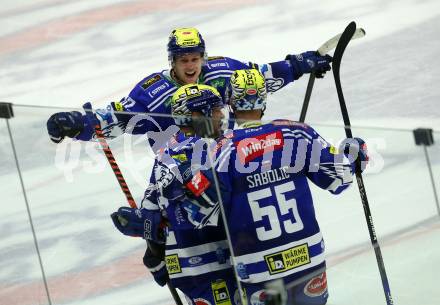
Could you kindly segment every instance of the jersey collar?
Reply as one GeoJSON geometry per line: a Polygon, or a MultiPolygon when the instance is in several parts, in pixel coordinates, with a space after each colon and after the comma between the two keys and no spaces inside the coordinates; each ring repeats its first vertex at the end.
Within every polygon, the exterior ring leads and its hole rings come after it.
{"type": "Polygon", "coordinates": [[[258,127],[262,125],[262,122],[258,120],[254,120],[252,121],[248,121],[241,124],[236,128],[239,129],[244,129],[249,128],[258,127]]]}

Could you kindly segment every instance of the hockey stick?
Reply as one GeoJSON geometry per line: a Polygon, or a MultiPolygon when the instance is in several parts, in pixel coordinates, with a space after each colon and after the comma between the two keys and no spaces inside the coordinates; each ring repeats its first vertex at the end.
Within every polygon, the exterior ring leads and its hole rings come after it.
{"type": "MultiPolygon", "coordinates": [[[[126,197],[127,201],[131,208],[138,208],[134,200],[126,182],[109,146],[102,131],[99,121],[96,118],[93,113],[93,110],[90,102],[88,102],[83,105],[83,109],[85,110],[86,116],[89,123],[93,127],[100,146],[104,152],[107,159],[114,173],[123,192],[126,197]]],[[[167,285],[176,305],[182,305],[182,302],[175,288],[171,285],[170,281],[167,281],[167,285]]],[[[125,218],[120,218],[121,224],[125,221],[126,222],[125,218]]]]}
{"type": "MultiPolygon", "coordinates": [[[[385,295],[387,305],[392,305],[393,303],[388,280],[381,251],[377,238],[369,205],[363,179],[360,170],[355,173],[358,186],[368,228],[370,237],[375,253],[385,295]]],[[[351,38],[355,32],[356,28],[355,22],[351,22],[345,29],[340,38],[335,51],[334,54],[332,66],[338,97],[345,127],[346,138],[353,138],[349,117],[342,89],[340,78],[340,67],[343,54],[351,38]]]]}
{"type": "MultiPolygon", "coordinates": [[[[315,73],[311,73],[308,82],[306,92],[301,111],[299,121],[304,123],[306,114],[311,96],[316,76],[315,73]]],[[[321,56],[325,55],[330,51],[334,49],[337,45],[342,33],[336,35],[324,43],[317,51],[321,56]]],[[[354,34],[351,39],[355,39],[360,38],[365,36],[365,31],[361,28],[357,28],[354,34]]]]}
{"type": "Polygon", "coordinates": [[[133,208],[137,208],[136,204],[129,189],[127,184],[117,163],[107,142],[100,126],[99,122],[96,118],[93,113],[92,107],[90,102],[88,102],[83,105],[83,108],[85,111],[87,119],[91,126],[94,128],[96,136],[100,146],[104,152],[107,159],[114,173],[123,192],[126,197],[128,204],[133,208]]]}

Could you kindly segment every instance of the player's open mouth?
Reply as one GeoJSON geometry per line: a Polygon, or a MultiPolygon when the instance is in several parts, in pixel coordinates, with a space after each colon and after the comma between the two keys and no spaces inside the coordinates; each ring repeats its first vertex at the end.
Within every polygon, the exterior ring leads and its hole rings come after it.
{"type": "Polygon", "coordinates": [[[195,76],[196,72],[195,71],[193,72],[185,72],[185,75],[191,77],[195,76]]]}

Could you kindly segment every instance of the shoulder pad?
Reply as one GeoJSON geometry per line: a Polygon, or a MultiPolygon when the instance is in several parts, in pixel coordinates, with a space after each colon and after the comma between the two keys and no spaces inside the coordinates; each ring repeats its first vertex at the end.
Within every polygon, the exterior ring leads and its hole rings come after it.
{"type": "Polygon", "coordinates": [[[208,59],[208,61],[218,60],[221,59],[225,59],[225,57],[221,56],[209,56],[208,59]]]}
{"type": "Polygon", "coordinates": [[[275,120],[270,123],[271,124],[275,126],[287,126],[300,128],[305,129],[309,128],[309,125],[305,123],[289,120],[275,120]]]}
{"type": "Polygon", "coordinates": [[[223,70],[225,69],[230,70],[231,68],[230,63],[224,58],[221,59],[217,58],[217,59],[209,61],[208,61],[204,67],[205,67],[209,70],[223,70]]]}
{"type": "Polygon", "coordinates": [[[141,87],[145,90],[146,90],[153,85],[162,79],[163,77],[161,74],[157,73],[158,74],[153,74],[143,80],[140,84],[141,87]]]}
{"type": "Polygon", "coordinates": [[[144,92],[140,94],[145,94],[149,96],[149,97],[153,99],[159,96],[170,88],[176,86],[171,82],[161,73],[156,73],[149,76],[137,84],[139,85],[138,90],[142,90],[140,91],[144,92]]]}

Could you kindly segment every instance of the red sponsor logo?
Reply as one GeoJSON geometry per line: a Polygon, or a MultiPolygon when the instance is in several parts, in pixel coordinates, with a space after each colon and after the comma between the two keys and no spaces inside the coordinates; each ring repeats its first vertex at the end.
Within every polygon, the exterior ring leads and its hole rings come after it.
{"type": "Polygon", "coordinates": [[[199,170],[193,177],[186,185],[186,186],[194,195],[198,197],[199,196],[209,187],[211,183],[210,182],[206,177],[207,176],[203,175],[199,170]]]}
{"type": "Polygon", "coordinates": [[[320,296],[326,292],[327,290],[327,283],[326,274],[324,271],[322,274],[318,276],[313,278],[306,284],[304,288],[304,292],[307,296],[314,297],[320,296]]]}
{"type": "Polygon", "coordinates": [[[252,88],[250,88],[246,90],[246,94],[250,95],[254,95],[257,94],[257,90],[252,88]]]}
{"type": "Polygon", "coordinates": [[[265,291],[264,290],[260,290],[255,292],[251,295],[250,301],[251,305],[264,305],[267,298],[267,295],[265,291]]]}
{"type": "Polygon", "coordinates": [[[211,303],[205,299],[201,298],[198,298],[194,299],[194,304],[197,305],[211,305],[211,303]]]}
{"type": "Polygon", "coordinates": [[[243,164],[247,163],[256,158],[265,154],[282,148],[284,144],[284,140],[281,131],[277,131],[270,133],[261,135],[251,138],[247,138],[240,141],[233,143],[237,146],[237,151],[240,162],[243,164]]]}

